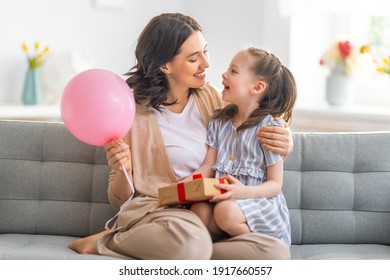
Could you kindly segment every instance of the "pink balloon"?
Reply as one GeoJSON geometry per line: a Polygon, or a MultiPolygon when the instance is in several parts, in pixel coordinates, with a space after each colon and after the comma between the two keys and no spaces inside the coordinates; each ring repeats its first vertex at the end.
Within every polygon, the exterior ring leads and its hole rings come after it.
{"type": "Polygon", "coordinates": [[[67,84],[64,89],[61,101],[61,115],[66,127],[78,139],[88,144],[98,146],[102,146],[114,139],[122,138],[130,129],[134,120],[135,114],[135,104],[133,92],[125,81],[115,74],[107,70],[95,69],[91,69],[80,73],[73,77],[67,84]]]}

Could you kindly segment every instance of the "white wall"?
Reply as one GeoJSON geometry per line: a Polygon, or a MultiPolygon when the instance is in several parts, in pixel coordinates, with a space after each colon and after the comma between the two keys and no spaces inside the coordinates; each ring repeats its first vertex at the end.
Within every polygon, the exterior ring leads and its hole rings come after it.
{"type": "Polygon", "coordinates": [[[71,53],[78,52],[78,63],[92,64],[96,68],[103,68],[122,75],[134,64],[134,46],[140,32],[149,19],[158,14],[169,11],[183,11],[183,0],[170,0],[166,1],[154,0],[123,0],[123,7],[116,9],[97,7],[94,0],[0,0],[0,103],[16,103],[20,102],[25,73],[27,66],[21,44],[25,42],[31,45],[38,39],[42,44],[49,44],[51,49],[51,57],[62,55],[60,62],[64,62],[63,69],[67,66],[63,59],[71,53]],[[80,61],[80,57],[87,57],[80,61]]]}
{"type": "Polygon", "coordinates": [[[55,71],[51,70],[46,76],[51,83],[46,88],[54,87],[53,81],[58,82],[57,91],[66,83],[70,72],[61,79],[55,75],[57,70],[65,73],[68,66],[65,59],[72,57],[79,64],[79,68],[86,67],[103,68],[119,74],[125,73],[134,63],[134,48],[138,35],[147,22],[154,16],[164,12],[182,12],[192,15],[202,25],[207,42],[208,40],[211,65],[209,72],[209,80],[217,86],[221,87],[221,74],[227,67],[233,54],[241,48],[249,44],[270,49],[288,64],[289,19],[281,17],[278,10],[278,1],[272,0],[133,0],[123,0],[124,5],[118,9],[97,7],[95,0],[0,0],[0,104],[9,103],[20,103],[24,77],[27,66],[21,44],[25,42],[31,45],[37,40],[44,44],[50,44],[51,56],[47,59],[46,68],[54,64],[49,61],[57,61],[55,71]]]}
{"type": "Polygon", "coordinates": [[[274,0],[200,0],[192,1],[186,1],[186,8],[192,16],[196,18],[203,28],[205,38],[208,42],[211,65],[209,71],[209,79],[216,87],[221,87],[221,75],[227,68],[233,55],[242,48],[248,45],[253,45],[271,50],[281,58],[284,63],[288,64],[289,26],[289,19],[281,16],[278,9],[278,1],[274,0]]]}

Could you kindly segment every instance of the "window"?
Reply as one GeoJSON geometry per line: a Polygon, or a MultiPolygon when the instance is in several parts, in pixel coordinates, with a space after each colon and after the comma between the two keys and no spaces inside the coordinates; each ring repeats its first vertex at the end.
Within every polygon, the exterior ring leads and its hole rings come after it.
{"type": "Polygon", "coordinates": [[[390,13],[389,16],[368,16],[366,20],[366,24],[368,28],[368,32],[365,34],[368,44],[372,45],[375,52],[374,54],[381,56],[385,56],[390,54],[390,13]]]}
{"type": "MultiPolygon", "coordinates": [[[[285,5],[289,5],[289,13],[291,22],[290,33],[290,66],[296,77],[299,89],[298,105],[319,104],[325,103],[325,80],[327,73],[319,64],[319,59],[326,48],[336,40],[343,38],[348,39],[356,45],[366,44],[370,45],[373,55],[378,59],[390,55],[390,1],[384,0],[301,0],[293,0],[288,4],[285,0],[280,0],[280,5],[286,10],[285,5]]],[[[372,76],[359,79],[355,82],[355,104],[361,105],[384,106],[390,107],[390,76],[373,72],[372,76]]]]}

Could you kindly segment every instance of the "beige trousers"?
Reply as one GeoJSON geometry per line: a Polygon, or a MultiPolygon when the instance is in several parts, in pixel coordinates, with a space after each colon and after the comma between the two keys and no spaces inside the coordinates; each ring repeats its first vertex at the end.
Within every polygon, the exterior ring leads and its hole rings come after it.
{"type": "Polygon", "coordinates": [[[290,252],[288,246],[278,239],[263,234],[251,233],[220,241],[213,244],[209,233],[201,221],[193,212],[182,209],[170,208],[153,212],[146,215],[141,219],[125,228],[120,228],[104,236],[98,240],[97,250],[99,254],[128,259],[154,260],[159,259],[185,260],[226,259],[290,259],[290,252]]]}

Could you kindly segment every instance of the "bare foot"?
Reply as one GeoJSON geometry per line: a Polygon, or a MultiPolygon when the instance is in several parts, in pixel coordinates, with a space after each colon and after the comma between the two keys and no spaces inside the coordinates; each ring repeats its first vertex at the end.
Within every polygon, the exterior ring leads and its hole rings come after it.
{"type": "Polygon", "coordinates": [[[96,243],[99,238],[111,231],[112,230],[105,230],[101,232],[93,235],[88,236],[84,238],[78,239],[74,241],[68,245],[68,248],[80,254],[97,254],[97,252],[96,243]]]}

